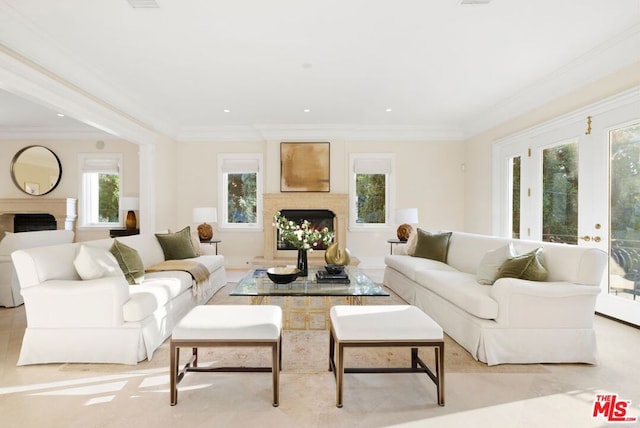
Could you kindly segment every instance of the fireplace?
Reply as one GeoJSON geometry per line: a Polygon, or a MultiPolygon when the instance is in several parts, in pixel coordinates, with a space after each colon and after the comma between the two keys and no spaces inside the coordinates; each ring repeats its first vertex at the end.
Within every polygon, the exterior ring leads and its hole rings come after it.
{"type": "Polygon", "coordinates": [[[43,227],[40,221],[43,217],[37,220],[38,224],[32,227],[32,221],[35,217],[28,219],[25,226],[18,221],[18,228],[28,228],[28,230],[43,230],[35,228],[76,230],[77,208],[77,200],[73,198],[52,198],[40,197],[32,198],[0,198],[0,239],[2,239],[6,231],[11,232],[15,231],[14,217],[18,215],[26,215],[39,217],[41,215],[51,216],[54,219],[44,220],[48,225],[43,227]]]}
{"type": "Polygon", "coordinates": [[[18,213],[14,215],[13,224],[13,231],[17,233],[22,232],[45,230],[57,230],[57,223],[55,218],[50,214],[22,214],[18,213]]]}
{"type": "MultiPolygon", "coordinates": [[[[312,229],[320,230],[327,227],[331,233],[335,231],[334,224],[335,215],[331,210],[321,209],[281,209],[280,211],[283,216],[299,225],[301,225],[305,220],[310,222],[312,229]]],[[[278,250],[296,250],[296,247],[280,239],[280,230],[277,231],[276,248],[278,250]]],[[[321,241],[314,246],[314,250],[326,250],[326,245],[321,241]]]]}
{"type": "MultiPolygon", "coordinates": [[[[277,240],[277,229],[273,224],[273,217],[275,213],[290,210],[311,210],[324,212],[329,211],[333,216],[333,226],[335,235],[334,242],[338,242],[342,248],[346,247],[346,236],[348,220],[348,194],[314,192],[283,192],[281,193],[268,193],[263,195],[263,215],[264,233],[263,256],[258,258],[253,262],[257,265],[281,265],[295,262],[296,255],[295,251],[278,249],[277,240]]],[[[324,262],[324,250],[319,250],[309,253],[309,262],[324,262]]]]}

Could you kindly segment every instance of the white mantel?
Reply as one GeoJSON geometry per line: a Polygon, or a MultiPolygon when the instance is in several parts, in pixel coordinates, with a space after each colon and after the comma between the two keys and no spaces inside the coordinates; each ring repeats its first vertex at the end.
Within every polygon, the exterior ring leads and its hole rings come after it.
{"type": "MultiPolygon", "coordinates": [[[[263,256],[265,260],[287,259],[295,256],[292,251],[276,251],[276,229],[273,225],[273,216],[278,210],[312,209],[330,210],[336,215],[334,226],[335,238],[341,247],[345,247],[346,242],[348,215],[348,194],[314,192],[288,192],[284,193],[263,194],[264,251],[263,256]]],[[[310,259],[324,259],[324,250],[314,251],[309,255],[310,259]]]]}
{"type": "Polygon", "coordinates": [[[28,198],[20,198],[0,199],[0,238],[4,236],[5,231],[13,232],[13,218],[15,214],[49,214],[53,216],[57,223],[57,229],[71,230],[75,231],[76,227],[77,211],[77,199],[73,198],[51,198],[32,197],[28,198]]]}

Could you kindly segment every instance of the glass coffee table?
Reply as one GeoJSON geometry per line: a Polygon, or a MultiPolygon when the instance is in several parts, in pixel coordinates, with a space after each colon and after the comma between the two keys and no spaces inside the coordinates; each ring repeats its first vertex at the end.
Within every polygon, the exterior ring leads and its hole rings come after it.
{"type": "Polygon", "coordinates": [[[386,291],[355,267],[350,266],[345,269],[349,277],[349,283],[319,283],[316,279],[316,272],[324,267],[310,267],[308,276],[298,278],[290,284],[276,284],[267,277],[265,268],[257,268],[241,278],[229,296],[243,296],[248,297],[251,304],[277,304],[283,308],[283,328],[291,330],[309,330],[328,329],[328,313],[331,306],[335,304],[344,304],[359,305],[364,304],[366,298],[390,296],[386,291]]]}

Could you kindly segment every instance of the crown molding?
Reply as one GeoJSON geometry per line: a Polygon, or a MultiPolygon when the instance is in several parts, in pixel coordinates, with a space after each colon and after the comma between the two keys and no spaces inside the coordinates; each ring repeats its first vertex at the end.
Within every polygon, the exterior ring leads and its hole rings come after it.
{"type": "Polygon", "coordinates": [[[419,126],[376,126],[354,125],[282,125],[259,125],[249,126],[184,128],[177,136],[177,141],[188,142],[260,142],[280,140],[285,141],[303,141],[336,140],[373,142],[384,141],[459,141],[465,136],[461,130],[454,128],[419,126]]]}
{"type": "MultiPolygon", "coordinates": [[[[0,43],[0,88],[26,99],[66,115],[108,134],[133,142],[143,144],[154,144],[156,140],[156,134],[134,119],[115,109],[101,100],[77,88],[6,47],[0,43]]],[[[50,134],[50,138],[56,136],[50,134]]]]}
{"type": "Polygon", "coordinates": [[[27,128],[0,128],[0,140],[71,140],[75,141],[88,140],[105,140],[115,138],[111,135],[97,130],[83,130],[72,128],[44,128],[46,127],[36,128],[31,127],[27,128]]]}
{"type": "Polygon", "coordinates": [[[464,129],[465,138],[470,138],[565,95],[570,93],[588,84],[603,78],[608,75],[640,61],[640,23],[629,28],[618,35],[565,65],[552,74],[519,92],[501,103],[485,109],[485,113],[467,121],[467,125],[464,129]]]}

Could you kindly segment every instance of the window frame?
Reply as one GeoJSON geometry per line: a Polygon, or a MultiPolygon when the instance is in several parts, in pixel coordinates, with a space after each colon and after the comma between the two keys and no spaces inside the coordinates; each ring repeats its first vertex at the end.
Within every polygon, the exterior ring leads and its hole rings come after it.
{"type": "Polygon", "coordinates": [[[87,229],[108,229],[124,227],[124,223],[125,217],[119,205],[123,194],[123,153],[78,153],[78,174],[79,178],[78,201],[78,228],[87,229]],[[92,201],[96,199],[96,195],[91,194],[89,189],[86,188],[86,181],[85,172],[105,172],[96,167],[89,167],[94,171],[87,171],[87,165],[90,160],[107,163],[115,161],[117,173],[119,177],[118,216],[117,222],[89,222],[87,218],[92,217],[88,213],[91,209],[92,201]]]}
{"type": "Polygon", "coordinates": [[[218,175],[219,179],[218,204],[220,214],[218,222],[218,230],[248,231],[263,231],[263,196],[263,155],[260,153],[224,153],[218,155],[218,175]],[[228,223],[228,174],[241,174],[244,173],[256,173],[256,223],[228,223]],[[250,164],[257,164],[257,170],[251,170],[250,164]],[[225,167],[225,165],[232,165],[225,167]]]}
{"type": "Polygon", "coordinates": [[[373,231],[388,230],[392,225],[391,213],[394,212],[395,188],[395,154],[391,153],[359,153],[350,155],[349,168],[349,227],[350,231],[373,231]],[[357,182],[356,177],[359,173],[356,170],[358,163],[368,163],[370,170],[361,174],[385,174],[385,223],[357,223],[357,182]]]}

